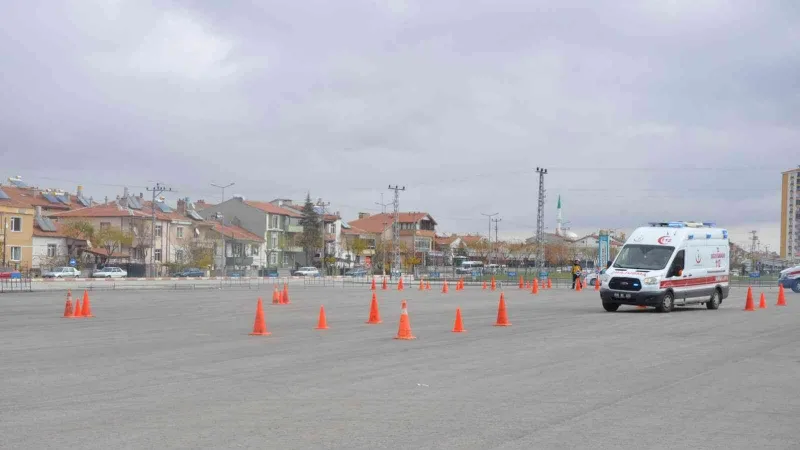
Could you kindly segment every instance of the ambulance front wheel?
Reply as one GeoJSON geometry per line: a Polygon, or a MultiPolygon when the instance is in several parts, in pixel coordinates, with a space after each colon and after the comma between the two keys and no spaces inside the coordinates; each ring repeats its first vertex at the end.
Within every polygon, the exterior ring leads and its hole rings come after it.
{"type": "Polygon", "coordinates": [[[656,311],[662,313],[668,313],[673,310],[674,304],[674,296],[672,292],[668,292],[664,294],[664,295],[660,303],[656,308],[656,311]]]}
{"type": "Polygon", "coordinates": [[[800,293],[800,279],[796,279],[798,280],[794,280],[794,282],[791,288],[795,293],[800,293]]]}
{"type": "Polygon", "coordinates": [[[608,312],[615,312],[619,309],[620,305],[620,304],[603,300],[602,303],[604,309],[608,312]]]}

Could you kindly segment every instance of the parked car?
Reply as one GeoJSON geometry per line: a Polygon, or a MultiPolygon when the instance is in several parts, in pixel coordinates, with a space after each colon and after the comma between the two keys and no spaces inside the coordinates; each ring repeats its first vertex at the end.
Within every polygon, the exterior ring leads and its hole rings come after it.
{"type": "Polygon", "coordinates": [[[314,267],[301,267],[295,271],[294,274],[296,276],[320,276],[320,273],[318,269],[314,267]]]}
{"type": "Polygon", "coordinates": [[[98,278],[122,278],[127,277],[127,272],[119,267],[108,266],[98,270],[93,273],[91,277],[98,278]]]}
{"type": "Polygon", "coordinates": [[[76,278],[80,276],[80,272],[76,268],[72,267],[56,267],[51,270],[44,273],[42,275],[43,278],[76,278]]]}
{"type": "Polygon", "coordinates": [[[205,272],[200,269],[196,268],[188,268],[173,275],[176,277],[205,277],[205,272]]]}
{"type": "Polygon", "coordinates": [[[344,276],[355,277],[363,277],[368,276],[368,273],[366,269],[362,268],[355,268],[349,270],[345,272],[344,276]]]}

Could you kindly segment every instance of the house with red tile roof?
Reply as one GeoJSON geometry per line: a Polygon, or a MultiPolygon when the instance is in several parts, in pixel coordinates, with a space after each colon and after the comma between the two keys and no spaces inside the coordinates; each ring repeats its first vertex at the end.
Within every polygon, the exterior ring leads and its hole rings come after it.
{"type": "MultiPolygon", "coordinates": [[[[364,261],[373,264],[378,261],[371,261],[379,242],[383,242],[388,252],[394,237],[394,213],[367,214],[362,212],[357,219],[348,221],[348,226],[344,231],[345,238],[351,240],[358,238],[366,240],[368,244],[369,253],[365,252],[364,261]]],[[[400,212],[397,217],[398,227],[398,234],[401,245],[407,249],[414,249],[414,253],[423,260],[427,258],[429,253],[434,250],[434,241],[436,237],[436,222],[427,212],[400,212]]]]}
{"type": "Polygon", "coordinates": [[[69,266],[71,258],[78,262],[81,252],[87,249],[88,242],[84,237],[73,235],[65,230],[64,224],[55,222],[42,215],[42,208],[37,206],[32,237],[32,268],[41,272],[57,267],[69,266]]]}

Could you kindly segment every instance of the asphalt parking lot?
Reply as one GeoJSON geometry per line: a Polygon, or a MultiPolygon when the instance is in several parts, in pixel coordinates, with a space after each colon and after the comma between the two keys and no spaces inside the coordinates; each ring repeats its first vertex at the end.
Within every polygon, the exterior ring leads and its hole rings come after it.
{"type": "Polygon", "coordinates": [[[797,375],[800,371],[800,295],[787,292],[788,307],[775,307],[775,291],[769,292],[767,310],[743,312],[745,290],[735,289],[717,312],[700,307],[680,308],[666,315],[624,306],[616,314],[603,311],[597,293],[554,290],[535,295],[510,287],[505,292],[511,327],[494,327],[499,294],[473,287],[443,295],[436,291],[377,291],[383,324],[367,326],[371,294],[367,287],[332,288],[292,286],[290,305],[272,305],[268,286],[262,290],[134,291],[101,291],[90,293],[95,319],[62,319],[64,300],[62,291],[0,295],[0,448],[71,449],[216,448],[321,449],[651,449],[655,448],[728,449],[787,449],[800,447],[800,400],[797,375]],[[407,299],[412,330],[417,340],[396,341],[401,299],[407,299]],[[263,296],[269,336],[251,336],[257,295],[263,296]],[[466,334],[451,333],[456,306],[462,309],[466,334]],[[324,304],[330,330],[315,330],[320,304],[324,304]]]}

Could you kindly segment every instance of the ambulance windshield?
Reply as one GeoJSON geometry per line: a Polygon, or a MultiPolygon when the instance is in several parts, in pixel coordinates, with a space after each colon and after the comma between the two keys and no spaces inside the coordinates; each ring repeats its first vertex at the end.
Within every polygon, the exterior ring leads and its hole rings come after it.
{"type": "Polygon", "coordinates": [[[675,248],[670,246],[650,245],[626,244],[621,251],[614,263],[614,268],[628,269],[661,270],[665,268],[671,257],[675,248]]]}

